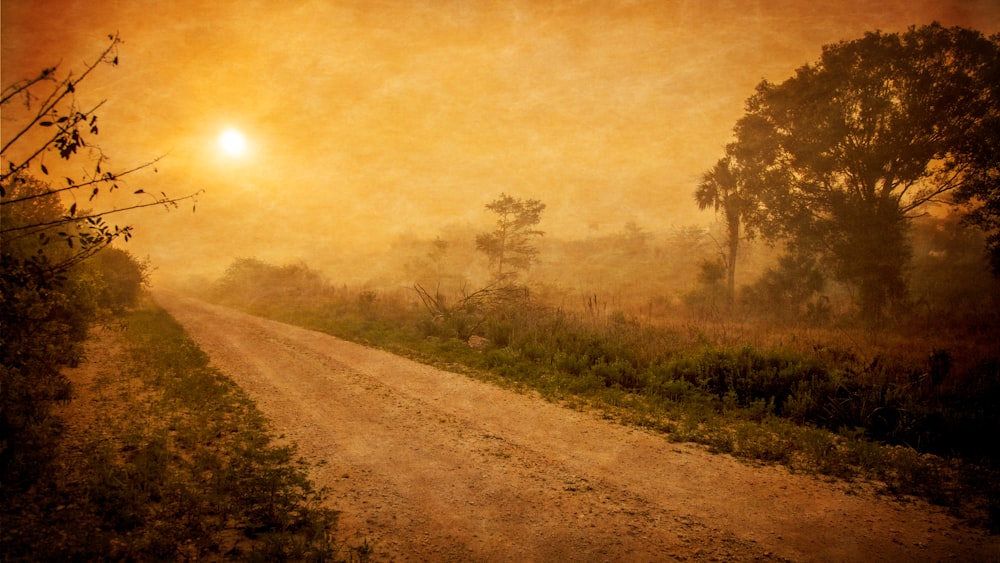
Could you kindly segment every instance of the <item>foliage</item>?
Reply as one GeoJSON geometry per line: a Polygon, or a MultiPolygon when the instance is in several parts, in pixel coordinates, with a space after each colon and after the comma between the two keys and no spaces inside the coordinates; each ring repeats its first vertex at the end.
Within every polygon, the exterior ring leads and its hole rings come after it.
{"type": "Polygon", "coordinates": [[[302,263],[295,263],[278,266],[253,258],[241,258],[233,262],[212,289],[216,296],[224,302],[252,306],[259,302],[280,301],[286,302],[301,298],[312,298],[326,294],[333,290],[321,274],[302,263]]]}
{"type": "Polygon", "coordinates": [[[439,290],[432,294],[417,283],[414,288],[425,308],[431,315],[432,322],[441,325],[442,331],[435,331],[438,336],[457,337],[462,340],[467,340],[474,335],[482,332],[483,325],[494,326],[514,310],[527,306],[530,302],[530,293],[526,287],[515,285],[502,280],[498,280],[483,288],[470,292],[463,291],[461,296],[450,305],[445,297],[439,290]]]}
{"type": "Polygon", "coordinates": [[[981,230],[964,222],[961,213],[956,211],[943,216],[928,216],[915,221],[911,236],[914,254],[911,272],[911,294],[914,302],[913,310],[920,313],[919,321],[929,326],[933,324],[937,330],[960,330],[964,327],[986,326],[1000,314],[1000,277],[989,275],[989,257],[982,252],[987,237],[981,230]]]}
{"type": "Polygon", "coordinates": [[[99,371],[85,415],[93,419],[75,421],[87,430],[64,450],[79,456],[46,473],[31,491],[15,497],[5,505],[3,539],[6,560],[170,560],[226,557],[247,560],[342,560],[345,554],[332,540],[337,515],[323,506],[324,492],[314,490],[292,446],[277,445],[261,414],[237,385],[208,366],[208,358],[184,334],[182,329],[162,311],[148,306],[126,315],[127,331],[104,335],[123,347],[109,346],[106,350],[121,350],[99,371]]]}
{"type": "Polygon", "coordinates": [[[524,200],[501,193],[497,199],[487,204],[486,208],[497,215],[496,229],[492,232],[479,234],[476,238],[476,247],[488,256],[491,266],[495,269],[494,276],[495,280],[506,280],[515,276],[518,270],[527,270],[537,258],[538,250],[532,241],[533,237],[541,237],[545,232],[532,228],[540,222],[545,205],[538,200],[524,200]]]}
{"type": "MultiPolygon", "coordinates": [[[[1000,58],[994,48],[982,62],[981,73],[987,89],[978,97],[969,101],[981,109],[981,118],[969,125],[974,129],[966,138],[959,154],[960,162],[967,172],[964,180],[955,193],[957,201],[968,204],[967,221],[987,233],[986,245],[994,274],[1000,275],[1000,187],[1000,140],[996,133],[1000,128],[1000,58]]],[[[1000,44],[1000,33],[989,38],[994,45],[1000,44]]]]}
{"type": "Polygon", "coordinates": [[[138,304],[142,289],[148,284],[149,263],[138,259],[126,250],[109,246],[95,255],[80,267],[82,275],[91,277],[96,294],[94,299],[100,308],[119,315],[138,304]]]}
{"type": "MultiPolygon", "coordinates": [[[[91,260],[69,269],[57,280],[50,279],[36,268],[32,259],[22,258],[20,252],[30,251],[29,247],[12,245],[5,248],[4,268],[0,272],[0,322],[3,326],[3,336],[0,344],[0,493],[28,485],[37,474],[37,467],[48,460],[57,429],[48,413],[55,402],[68,400],[72,393],[60,367],[78,363],[81,358],[81,345],[91,324],[113,311],[122,311],[133,304],[145,281],[145,266],[120,249],[106,248],[91,260]]],[[[4,209],[4,218],[11,217],[4,209]]]]}
{"type": "Polygon", "coordinates": [[[757,281],[744,288],[742,299],[751,309],[764,318],[775,320],[785,320],[804,319],[816,323],[826,320],[830,314],[828,300],[821,293],[825,285],[825,280],[814,257],[797,253],[789,253],[779,258],[777,265],[768,269],[757,281]]]}
{"type": "Polygon", "coordinates": [[[722,260],[703,260],[700,264],[700,269],[697,276],[697,287],[685,295],[684,302],[691,310],[699,312],[703,318],[718,317],[723,308],[722,305],[726,305],[724,313],[731,312],[732,301],[734,294],[728,286],[729,276],[733,271],[724,256],[722,260]]]}
{"type": "Polygon", "coordinates": [[[743,166],[782,181],[768,184],[759,194],[776,234],[792,237],[798,249],[823,257],[836,278],[857,288],[861,313],[875,319],[906,298],[905,272],[910,255],[907,235],[908,223],[931,203],[944,202],[949,193],[986,201],[995,189],[996,152],[987,157],[982,148],[996,146],[998,128],[994,127],[998,110],[996,71],[1000,42],[973,31],[934,24],[899,34],[868,33],[862,39],[825,46],[819,62],[799,68],[794,77],[778,85],[763,81],[747,103],[747,113],[736,125],[737,140],[732,151],[743,166]]]}
{"type": "Polygon", "coordinates": [[[4,86],[0,99],[5,124],[0,159],[0,248],[0,321],[5,329],[0,346],[0,484],[6,489],[29,484],[36,465],[46,459],[55,430],[48,414],[52,401],[68,399],[70,390],[58,369],[79,359],[79,343],[85,336],[86,328],[107,310],[121,311],[133,303],[144,280],[146,266],[121,251],[107,248],[116,241],[129,241],[133,227],[107,224],[108,216],[154,205],[171,208],[192,197],[151,196],[140,189],[134,191],[137,203],[96,211],[83,210],[79,202],[97,203],[100,196],[119,190],[129,175],[151,166],[153,162],[122,170],[106,170],[107,158],[91,140],[99,134],[97,111],[104,102],[84,107],[78,96],[82,83],[103,65],[117,66],[120,39],[112,34],[107,48],[77,76],[71,71],[60,78],[57,67],[44,69],[35,77],[4,86]],[[59,188],[39,177],[64,176],[59,188]],[[73,201],[66,208],[62,202],[64,197],[73,201]]]}

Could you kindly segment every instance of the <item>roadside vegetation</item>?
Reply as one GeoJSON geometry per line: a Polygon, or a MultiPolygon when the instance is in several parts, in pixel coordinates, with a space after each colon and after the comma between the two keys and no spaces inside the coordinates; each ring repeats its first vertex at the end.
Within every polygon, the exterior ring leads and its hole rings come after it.
{"type": "Polygon", "coordinates": [[[833,324],[825,327],[757,322],[707,322],[682,304],[668,317],[645,320],[623,310],[607,310],[598,296],[590,296],[574,309],[541,302],[526,289],[517,296],[476,305],[457,297],[450,315],[433,314],[415,290],[379,291],[330,285],[319,273],[302,264],[277,266],[246,258],[235,263],[207,296],[220,303],[405,355],[418,360],[522,390],[533,390],[550,400],[578,408],[596,408],[612,419],[661,432],[670,440],[704,444],[712,450],[755,462],[780,463],[792,469],[840,479],[873,482],[887,493],[923,497],[977,523],[997,529],[1000,518],[1000,446],[988,437],[1000,432],[1000,357],[989,341],[972,342],[960,330],[934,338],[921,331],[873,329],[864,325],[833,324]]]}
{"type": "Polygon", "coordinates": [[[107,49],[80,72],[44,68],[37,76],[5,85],[0,101],[5,121],[0,174],[0,536],[0,561],[110,560],[143,561],[220,559],[259,560],[364,560],[368,550],[332,545],[336,516],[308,480],[308,467],[296,457],[295,448],[272,434],[261,414],[234,383],[209,367],[207,358],[165,313],[141,299],[150,265],[114,244],[129,241],[133,226],[111,224],[111,217],[153,205],[172,209],[195,196],[154,196],[128,185],[128,178],[156,161],[114,170],[93,139],[99,132],[97,111],[104,102],[81,99],[81,84],[101,66],[118,66],[119,37],[111,35],[107,49]],[[71,381],[65,370],[74,369],[85,381],[71,381]]]}
{"type": "Polygon", "coordinates": [[[308,466],[296,456],[294,447],[273,434],[264,418],[238,386],[208,365],[208,359],[166,313],[147,302],[96,331],[93,363],[83,365],[94,378],[87,384],[74,386],[85,405],[56,407],[54,421],[64,430],[54,446],[59,458],[52,463],[37,467],[32,488],[4,498],[3,560],[182,560],[215,559],[323,561],[362,560],[367,551],[335,545],[336,513],[326,505],[323,491],[315,490],[308,479],[308,466]]]}
{"type": "Polygon", "coordinates": [[[3,328],[0,355],[0,494],[27,486],[41,464],[51,457],[50,447],[55,430],[49,412],[53,402],[69,400],[71,388],[59,369],[79,363],[88,327],[98,319],[131,308],[140,292],[150,265],[112,244],[129,241],[133,226],[111,223],[118,214],[152,206],[174,208],[195,196],[154,196],[127,184],[137,172],[153,167],[155,160],[130,167],[111,167],[95,140],[100,130],[98,111],[104,102],[87,99],[82,89],[87,79],[102,68],[118,66],[120,37],[109,34],[107,48],[77,72],[49,66],[34,76],[3,85],[0,107],[4,112],[5,132],[0,153],[0,318],[3,328]],[[120,197],[127,187],[132,196],[120,197]]]}

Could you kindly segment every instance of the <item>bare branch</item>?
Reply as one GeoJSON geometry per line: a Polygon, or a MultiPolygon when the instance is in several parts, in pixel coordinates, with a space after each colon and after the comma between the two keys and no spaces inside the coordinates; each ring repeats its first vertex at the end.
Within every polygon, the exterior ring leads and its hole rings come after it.
{"type": "Polygon", "coordinates": [[[3,88],[4,93],[0,99],[0,107],[13,98],[26,91],[39,82],[49,80],[53,80],[53,74],[58,66],[54,66],[42,70],[36,78],[16,82],[3,88]]]}

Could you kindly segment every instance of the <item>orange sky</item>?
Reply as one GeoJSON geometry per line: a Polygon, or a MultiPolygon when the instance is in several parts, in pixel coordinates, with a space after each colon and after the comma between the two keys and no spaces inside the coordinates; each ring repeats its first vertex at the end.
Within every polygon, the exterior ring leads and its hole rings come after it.
{"type": "Polygon", "coordinates": [[[81,94],[90,100],[109,100],[101,112],[101,146],[120,168],[165,154],[157,172],[134,177],[131,186],[178,195],[205,188],[196,213],[151,211],[135,215],[138,232],[128,248],[170,273],[189,266],[214,276],[236,256],[255,256],[278,262],[300,258],[318,264],[385,248],[395,235],[411,233],[433,237],[443,223],[464,222],[489,228],[490,220],[482,206],[502,192],[547,203],[542,228],[560,239],[619,229],[630,220],[651,231],[712,220],[695,208],[691,195],[700,174],[717,160],[747,97],[762,77],[780,83],[803,64],[815,61],[823,44],[857,37],[869,30],[897,31],[933,21],[1000,33],[1000,5],[994,0],[723,1],[657,0],[632,2],[315,0],[185,2],[158,0],[2,0],[2,84],[7,84],[59,61],[67,71],[95,58],[109,32],[121,34],[120,67],[101,69],[81,94]],[[245,159],[226,158],[216,147],[217,136],[230,125],[244,131],[252,151],[245,159]]]}

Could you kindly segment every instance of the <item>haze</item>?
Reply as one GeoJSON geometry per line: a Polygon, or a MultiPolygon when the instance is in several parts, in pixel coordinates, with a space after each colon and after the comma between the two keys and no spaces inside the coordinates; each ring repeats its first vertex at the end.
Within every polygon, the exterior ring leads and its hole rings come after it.
{"type": "Polygon", "coordinates": [[[109,100],[101,112],[101,148],[122,168],[164,155],[156,169],[129,180],[132,187],[179,196],[204,188],[196,209],[141,211],[128,220],[138,228],[128,250],[152,260],[162,278],[182,272],[216,277],[235,257],[253,256],[276,262],[300,261],[363,279],[366,261],[390,248],[401,237],[433,238],[449,225],[488,229],[492,220],[483,206],[502,192],[547,203],[542,227],[550,238],[571,239],[620,229],[629,222],[649,230],[711,223],[713,214],[698,212],[691,195],[700,174],[716,162],[753,87],[763,78],[779,82],[818,57],[822,45],[855,38],[870,30],[897,31],[932,21],[975,28],[987,34],[1000,32],[1000,6],[994,0],[797,2],[793,1],[479,2],[409,1],[157,2],[3,0],[2,7],[2,82],[8,84],[58,62],[67,71],[94,59],[115,31],[124,39],[118,68],[102,67],[82,93],[85,100],[109,100]],[[219,136],[230,129],[244,136],[243,150],[223,150],[219,136]]]}

